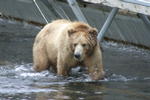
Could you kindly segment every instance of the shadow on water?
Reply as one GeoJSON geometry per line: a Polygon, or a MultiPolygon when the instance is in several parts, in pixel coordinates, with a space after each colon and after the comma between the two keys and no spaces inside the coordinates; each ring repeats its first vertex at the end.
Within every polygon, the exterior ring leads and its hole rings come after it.
{"type": "Polygon", "coordinates": [[[104,50],[103,55],[103,59],[107,76],[104,80],[95,81],[91,81],[87,74],[83,72],[77,72],[78,68],[72,70],[73,74],[69,77],[64,78],[56,76],[53,72],[45,71],[38,73],[32,70],[32,46],[34,38],[36,33],[42,28],[31,25],[24,23],[19,23],[14,21],[10,21],[2,19],[0,19],[0,29],[1,27],[0,34],[0,100],[22,100],[20,99],[28,100],[62,100],[66,99],[79,100],[92,100],[96,99],[101,100],[150,100],[150,67],[149,69],[150,63],[150,51],[145,50],[141,49],[131,46],[127,46],[120,44],[105,41],[101,44],[104,50]]]}

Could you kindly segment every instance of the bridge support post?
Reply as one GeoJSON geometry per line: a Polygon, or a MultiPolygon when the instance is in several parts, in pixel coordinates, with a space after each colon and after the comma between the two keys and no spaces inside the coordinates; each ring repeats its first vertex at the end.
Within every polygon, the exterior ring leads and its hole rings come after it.
{"type": "Polygon", "coordinates": [[[103,39],[104,35],[110,26],[113,20],[117,13],[119,8],[113,8],[107,18],[99,33],[97,39],[98,39],[98,43],[99,42],[103,39]]]}
{"type": "Polygon", "coordinates": [[[79,7],[77,2],[75,1],[77,0],[67,0],[69,4],[69,5],[72,9],[73,12],[78,20],[83,22],[88,23],[81,10],[80,7],[79,7]]]}

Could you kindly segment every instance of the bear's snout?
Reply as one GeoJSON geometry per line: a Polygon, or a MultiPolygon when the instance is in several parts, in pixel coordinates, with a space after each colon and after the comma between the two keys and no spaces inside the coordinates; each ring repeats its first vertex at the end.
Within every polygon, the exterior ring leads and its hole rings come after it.
{"type": "Polygon", "coordinates": [[[78,54],[74,54],[74,56],[76,59],[80,59],[81,58],[81,54],[77,53],[78,54]]]}
{"type": "Polygon", "coordinates": [[[83,55],[84,51],[83,53],[83,48],[79,43],[75,48],[74,54],[74,58],[79,61],[82,61],[84,57],[84,53],[83,55]]]}

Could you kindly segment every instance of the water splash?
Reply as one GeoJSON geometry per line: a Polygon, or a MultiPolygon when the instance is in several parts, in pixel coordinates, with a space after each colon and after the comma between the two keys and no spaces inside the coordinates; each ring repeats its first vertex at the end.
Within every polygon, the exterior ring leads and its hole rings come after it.
{"type": "MultiPolygon", "coordinates": [[[[74,69],[74,74],[69,77],[60,77],[51,72],[48,71],[36,72],[32,69],[32,64],[30,63],[28,64],[22,64],[18,65],[16,64],[14,65],[0,66],[0,81],[1,79],[0,83],[1,87],[0,88],[0,93],[10,93],[8,94],[17,93],[26,93],[43,92],[54,92],[59,91],[49,87],[53,87],[53,85],[60,85],[62,86],[71,82],[76,83],[81,82],[96,82],[94,81],[92,81],[89,76],[89,75],[83,72],[75,72],[75,70],[74,69]]],[[[122,75],[112,74],[112,75],[108,77],[103,79],[103,80],[95,81],[97,82],[125,82],[139,80],[137,79],[139,78],[135,77],[128,78],[122,75]]],[[[148,77],[146,77],[142,80],[150,80],[150,78],[148,77]]],[[[76,71],[78,71],[77,68],[76,71]]]]}
{"type": "Polygon", "coordinates": [[[128,78],[122,75],[113,74],[109,77],[104,79],[106,80],[104,81],[120,81],[124,82],[137,80],[137,77],[128,78]]]}
{"type": "Polygon", "coordinates": [[[112,42],[108,42],[104,41],[102,44],[103,47],[106,48],[113,48],[117,51],[129,53],[138,53],[145,56],[149,56],[150,52],[149,50],[144,50],[146,49],[136,47],[131,45],[125,45],[120,43],[112,42]]]}

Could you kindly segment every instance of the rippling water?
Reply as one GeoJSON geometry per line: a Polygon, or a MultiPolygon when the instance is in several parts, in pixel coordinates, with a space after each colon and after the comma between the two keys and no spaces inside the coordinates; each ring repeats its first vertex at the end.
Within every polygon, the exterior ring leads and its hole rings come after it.
{"type": "Polygon", "coordinates": [[[150,51],[131,46],[126,46],[121,44],[110,42],[105,41],[102,43],[103,51],[103,60],[106,72],[106,76],[104,80],[92,81],[85,72],[79,72],[79,67],[72,70],[72,75],[69,77],[60,77],[56,76],[56,74],[49,71],[44,71],[39,73],[32,70],[32,46],[35,34],[41,29],[38,27],[24,23],[22,23],[0,19],[0,29],[1,27],[0,34],[0,100],[62,100],[66,99],[77,100],[95,100],[93,99],[102,100],[150,100],[150,51]]]}

